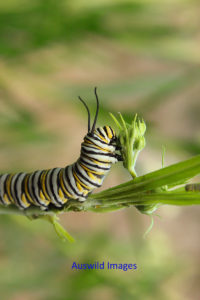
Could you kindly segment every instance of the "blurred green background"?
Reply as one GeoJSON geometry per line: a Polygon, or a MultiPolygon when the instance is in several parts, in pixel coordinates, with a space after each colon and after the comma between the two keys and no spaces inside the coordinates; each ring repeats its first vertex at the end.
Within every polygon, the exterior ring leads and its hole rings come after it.
{"type": "MultiPolygon", "coordinates": [[[[199,0],[138,0],[134,1],[106,0],[87,1],[81,0],[9,0],[0,2],[0,173],[7,172],[29,171],[67,165],[75,161],[79,154],[81,141],[87,129],[87,118],[85,110],[77,98],[78,94],[87,101],[93,114],[95,110],[94,86],[97,86],[101,104],[98,125],[113,125],[108,113],[121,111],[128,121],[136,111],[143,117],[147,124],[147,145],[139,157],[137,165],[137,174],[143,174],[161,167],[162,144],[166,146],[165,164],[169,165],[200,153],[200,68],[200,21],[199,0]]],[[[77,240],[75,244],[62,243],[49,224],[41,221],[30,221],[24,217],[0,216],[0,287],[1,299],[17,300],[64,299],[164,299],[168,300],[199,299],[200,259],[200,234],[199,225],[200,209],[196,207],[179,208],[166,206],[159,209],[153,229],[145,240],[143,235],[150,223],[149,217],[142,215],[134,208],[106,214],[84,213],[69,213],[61,215],[61,222],[77,240]],[[72,262],[83,263],[105,260],[114,263],[136,263],[139,268],[135,271],[75,271],[71,269],[72,262]]],[[[121,165],[114,166],[105,181],[103,189],[131,179],[121,165]]]]}

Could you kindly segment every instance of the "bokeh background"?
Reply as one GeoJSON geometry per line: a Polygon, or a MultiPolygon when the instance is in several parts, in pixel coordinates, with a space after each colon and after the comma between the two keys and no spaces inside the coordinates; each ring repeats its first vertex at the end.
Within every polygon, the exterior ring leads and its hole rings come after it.
{"type": "MultiPolygon", "coordinates": [[[[87,129],[87,116],[84,108],[76,97],[81,94],[95,114],[94,86],[98,86],[98,91],[101,103],[98,125],[114,125],[107,112],[122,112],[128,122],[136,111],[147,122],[147,146],[138,158],[137,171],[139,175],[161,168],[162,145],[166,145],[165,165],[177,162],[200,153],[200,68],[200,19],[199,0],[135,0],[131,1],[115,0],[75,1],[63,0],[9,0],[0,2],[0,172],[30,171],[71,164],[79,155],[81,141],[87,129]]],[[[1,299],[17,300],[64,299],[165,299],[170,300],[199,299],[200,263],[200,231],[199,227],[200,209],[196,207],[181,208],[164,206],[158,210],[159,217],[155,216],[155,225],[145,240],[143,235],[150,223],[150,217],[141,214],[134,208],[106,214],[84,213],[66,213],[61,216],[61,223],[77,239],[75,244],[64,243],[57,237],[50,224],[40,221],[30,221],[24,217],[0,215],[0,287],[1,299]],[[85,263],[104,260],[113,263],[136,263],[139,268],[135,271],[75,271],[71,269],[73,262],[85,263]]],[[[113,167],[102,189],[127,181],[131,178],[119,163],[113,167]]]]}

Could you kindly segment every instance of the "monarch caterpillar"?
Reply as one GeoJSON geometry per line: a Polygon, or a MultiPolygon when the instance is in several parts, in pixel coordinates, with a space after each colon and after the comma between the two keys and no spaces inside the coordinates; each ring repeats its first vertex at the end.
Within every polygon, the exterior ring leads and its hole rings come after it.
{"type": "Polygon", "coordinates": [[[85,201],[89,193],[101,186],[106,175],[110,171],[111,165],[123,159],[120,155],[115,152],[120,149],[117,145],[117,138],[113,129],[109,126],[95,128],[98,116],[99,108],[99,102],[97,94],[97,88],[94,89],[97,104],[95,118],[91,129],[90,126],[90,112],[86,103],[79,96],[79,100],[82,102],[86,109],[88,114],[88,131],[81,145],[81,154],[77,161],[70,165],[63,168],[55,168],[47,170],[36,171],[31,173],[4,174],[0,175],[0,203],[3,205],[15,204],[19,209],[26,209],[32,206],[37,206],[44,210],[48,210],[52,207],[63,208],[69,200],[73,199],[79,201],[85,201]]]}
{"type": "Polygon", "coordinates": [[[193,184],[186,184],[185,186],[185,190],[188,191],[196,192],[200,192],[200,184],[199,183],[195,183],[193,184]]]}

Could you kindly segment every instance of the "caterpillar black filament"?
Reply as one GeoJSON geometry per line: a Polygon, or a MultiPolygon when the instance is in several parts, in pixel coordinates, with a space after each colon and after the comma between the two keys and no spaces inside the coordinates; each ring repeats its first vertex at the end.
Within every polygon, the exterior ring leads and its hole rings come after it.
{"type": "Polygon", "coordinates": [[[117,139],[114,130],[109,126],[100,127],[95,129],[99,108],[99,101],[95,87],[95,93],[97,106],[95,118],[91,130],[90,127],[90,112],[85,102],[79,97],[80,100],[84,105],[88,113],[88,132],[81,145],[81,154],[77,161],[71,165],[63,168],[56,168],[47,170],[37,171],[30,173],[4,174],[0,176],[0,203],[3,205],[8,205],[13,204],[17,206],[21,209],[26,209],[32,206],[39,206],[41,209],[46,210],[52,206],[54,207],[63,208],[66,204],[68,200],[72,199],[80,201],[85,201],[89,193],[101,186],[106,175],[110,171],[111,165],[122,159],[120,155],[116,153],[117,148],[117,139]]]}

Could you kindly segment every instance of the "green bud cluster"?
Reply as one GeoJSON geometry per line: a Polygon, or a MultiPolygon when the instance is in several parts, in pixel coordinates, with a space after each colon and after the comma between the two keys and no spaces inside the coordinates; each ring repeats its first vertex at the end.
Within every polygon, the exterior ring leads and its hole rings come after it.
{"type": "MultiPolygon", "coordinates": [[[[121,155],[122,153],[124,167],[128,170],[132,177],[133,178],[137,177],[136,171],[135,170],[135,166],[138,155],[140,151],[144,148],[146,143],[145,140],[146,125],[144,121],[139,118],[136,113],[131,124],[127,124],[124,120],[120,112],[119,114],[120,122],[110,113],[110,114],[113,119],[119,130],[119,134],[118,136],[121,148],[121,155]]],[[[136,205],[136,208],[142,213],[147,214],[151,214],[156,210],[158,206],[157,204],[153,205],[136,205]]]]}
{"type": "Polygon", "coordinates": [[[121,114],[119,112],[120,122],[111,114],[110,114],[117,126],[119,130],[119,134],[118,137],[120,142],[121,150],[121,155],[122,153],[124,167],[128,169],[133,178],[137,176],[135,170],[135,166],[137,158],[139,153],[145,146],[145,139],[144,135],[146,131],[146,126],[144,120],[140,120],[136,113],[133,120],[131,124],[127,124],[124,120],[121,114]]]}

